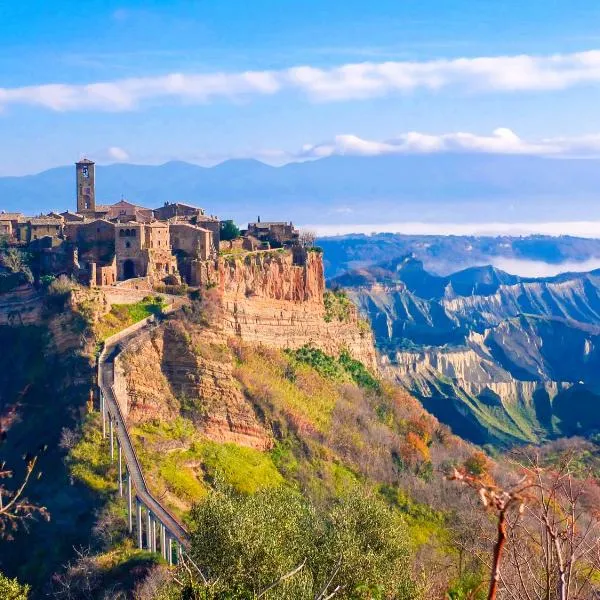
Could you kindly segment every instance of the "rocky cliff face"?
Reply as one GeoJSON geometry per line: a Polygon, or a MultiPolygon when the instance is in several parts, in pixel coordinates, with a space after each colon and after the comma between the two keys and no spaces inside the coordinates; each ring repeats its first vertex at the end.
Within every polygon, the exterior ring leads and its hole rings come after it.
{"type": "Polygon", "coordinates": [[[346,348],[352,356],[372,369],[376,369],[376,357],[372,335],[369,329],[361,326],[358,313],[354,307],[350,307],[344,319],[327,319],[323,298],[324,286],[322,254],[310,251],[300,258],[289,251],[277,251],[249,253],[241,257],[224,257],[205,267],[203,278],[205,284],[216,286],[221,307],[220,324],[225,336],[236,336],[247,342],[263,344],[279,348],[296,348],[309,343],[330,354],[337,355],[346,348]]]}
{"type": "Polygon", "coordinates": [[[212,263],[203,263],[201,277],[205,288],[204,319],[182,321],[174,320],[126,352],[123,358],[123,382],[129,393],[128,418],[132,424],[152,419],[169,420],[180,414],[190,416],[205,435],[214,441],[235,443],[261,449],[270,448],[272,441],[256,416],[252,404],[244,397],[233,375],[234,361],[228,346],[235,339],[276,348],[296,348],[309,344],[336,356],[345,350],[372,369],[376,370],[376,356],[371,332],[360,320],[356,308],[348,302],[342,314],[329,315],[324,302],[323,264],[319,253],[311,252],[299,256],[287,251],[253,252],[239,257],[222,257],[212,263]]]}
{"type": "Polygon", "coordinates": [[[426,408],[448,424],[459,434],[479,443],[535,442],[546,437],[590,433],[600,427],[600,410],[595,406],[600,400],[596,391],[600,383],[600,273],[568,274],[540,280],[523,279],[500,272],[490,267],[471,269],[446,277],[427,274],[419,262],[410,258],[343,278],[351,296],[371,321],[381,355],[381,368],[384,373],[400,382],[421,399],[426,408]]]}
{"type": "Polygon", "coordinates": [[[555,404],[560,405],[560,396],[567,393],[573,385],[570,381],[554,381],[546,379],[518,379],[496,362],[485,344],[486,338],[477,334],[465,348],[431,348],[420,351],[399,351],[393,358],[382,356],[382,372],[408,389],[421,400],[426,408],[450,424],[455,432],[478,443],[494,441],[498,443],[535,442],[553,431],[551,420],[555,404]]]}
{"type": "Polygon", "coordinates": [[[155,331],[127,350],[122,357],[123,375],[129,396],[128,421],[133,424],[155,419],[166,421],[174,419],[179,415],[190,416],[200,430],[209,438],[219,442],[230,442],[261,449],[270,448],[272,441],[258,421],[251,405],[246,401],[233,377],[233,360],[219,336],[207,329],[184,328],[181,322],[174,321],[155,331]]]}
{"type": "Polygon", "coordinates": [[[36,289],[29,285],[24,285],[12,291],[0,294],[0,325],[9,325],[13,326],[26,325],[35,325],[41,322],[44,303],[43,302],[43,297],[36,289]]]}

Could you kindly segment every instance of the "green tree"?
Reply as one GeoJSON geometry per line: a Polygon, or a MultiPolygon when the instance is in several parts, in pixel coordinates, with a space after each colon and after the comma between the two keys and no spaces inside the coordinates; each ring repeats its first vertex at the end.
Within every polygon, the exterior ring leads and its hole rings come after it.
{"type": "Polygon", "coordinates": [[[27,600],[30,588],[28,585],[22,585],[15,579],[10,579],[0,572],[0,597],[4,600],[27,600]]]}
{"type": "Polygon", "coordinates": [[[192,555],[209,580],[216,580],[218,588],[223,594],[231,593],[233,598],[252,598],[287,573],[300,565],[311,551],[311,536],[316,527],[316,514],[300,495],[286,488],[276,488],[262,491],[252,495],[239,495],[230,490],[218,489],[195,507],[192,512],[194,531],[192,539],[192,555]]]}
{"type": "Polygon", "coordinates": [[[372,600],[392,598],[396,600],[418,598],[418,589],[411,576],[411,557],[406,526],[400,514],[392,509],[374,494],[359,490],[337,501],[329,512],[326,520],[327,532],[323,543],[319,545],[319,562],[323,578],[327,572],[332,572],[337,561],[339,569],[334,581],[344,589],[340,597],[345,598],[372,600]]]}
{"type": "Polygon", "coordinates": [[[30,283],[33,282],[33,277],[27,261],[27,255],[19,250],[10,247],[9,249],[0,254],[0,264],[13,273],[18,274],[22,274],[24,280],[30,283]]]}
{"type": "Polygon", "coordinates": [[[240,230],[235,224],[232,220],[226,220],[220,222],[220,239],[226,241],[232,240],[240,236],[240,230]]]}
{"type": "Polygon", "coordinates": [[[216,488],[192,510],[192,559],[203,575],[185,584],[183,589],[172,586],[165,598],[188,598],[228,600],[310,600],[326,598],[361,600],[405,600],[418,598],[419,591],[411,575],[408,535],[402,517],[375,495],[359,490],[334,502],[327,508],[318,509],[294,490],[284,487],[263,490],[251,495],[240,495],[217,484],[216,488]]]}

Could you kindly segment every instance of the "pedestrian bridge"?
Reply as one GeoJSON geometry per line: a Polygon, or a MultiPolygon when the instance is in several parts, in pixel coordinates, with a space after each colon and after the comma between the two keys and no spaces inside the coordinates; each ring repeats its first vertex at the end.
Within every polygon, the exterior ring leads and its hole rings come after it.
{"type": "MultiPolygon", "coordinates": [[[[129,533],[136,536],[138,548],[160,553],[169,564],[177,564],[189,548],[189,535],[181,524],[151,493],[148,488],[125,422],[121,406],[128,406],[127,390],[122,385],[115,391],[115,360],[124,349],[157,325],[157,318],[151,316],[107,339],[98,360],[98,380],[103,437],[108,437],[111,460],[118,462],[118,486],[119,494],[127,498],[129,533]]],[[[175,305],[171,305],[164,312],[172,312],[175,305]]]]}

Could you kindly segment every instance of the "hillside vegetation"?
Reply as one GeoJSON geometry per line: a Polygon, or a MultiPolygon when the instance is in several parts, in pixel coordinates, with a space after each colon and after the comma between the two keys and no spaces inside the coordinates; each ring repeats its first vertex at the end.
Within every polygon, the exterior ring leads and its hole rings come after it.
{"type": "MultiPolygon", "coordinates": [[[[385,383],[346,353],[333,357],[312,346],[285,351],[250,345],[231,338],[224,344],[197,342],[211,336],[197,318],[183,317],[164,326],[185,331],[188,347],[214,362],[221,363],[221,374],[230,369],[234,380],[272,440],[266,451],[230,443],[215,442],[204,425],[212,399],[180,397],[179,414],[168,421],[147,419],[131,428],[148,483],[153,492],[195,529],[201,509],[190,510],[196,504],[215,507],[219,495],[236,506],[249,494],[265,499],[279,498],[278,494],[300,494],[302,504],[308,502],[303,510],[317,510],[324,520],[340,498],[352,505],[354,495],[366,494],[403,524],[407,556],[426,555],[433,564],[451,564],[456,560],[451,523],[459,523],[464,508],[454,485],[443,480],[445,470],[466,460],[475,451],[455,437],[403,390],[385,383]]],[[[440,591],[455,575],[430,579],[425,588],[440,591]]],[[[419,563],[413,561],[412,585],[421,587],[419,563]]],[[[204,564],[208,558],[201,551],[197,558],[204,564]]],[[[201,370],[193,373],[202,380],[201,370]]]]}

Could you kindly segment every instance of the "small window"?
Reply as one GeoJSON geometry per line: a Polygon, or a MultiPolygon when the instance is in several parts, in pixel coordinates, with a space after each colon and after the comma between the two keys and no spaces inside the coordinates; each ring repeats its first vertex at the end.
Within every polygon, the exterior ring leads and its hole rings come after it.
{"type": "Polygon", "coordinates": [[[123,229],[121,229],[119,235],[121,236],[119,237],[124,237],[125,235],[125,230],[123,229]]]}
{"type": "Polygon", "coordinates": [[[131,244],[128,240],[125,245],[127,247],[125,248],[130,248],[131,246],[131,244]]]}
{"type": "Polygon", "coordinates": [[[98,227],[96,231],[98,232],[96,233],[100,233],[100,228],[98,227]]]}
{"type": "Polygon", "coordinates": [[[136,237],[136,230],[134,229],[133,228],[130,232],[130,234],[132,237],[136,237]]]}

